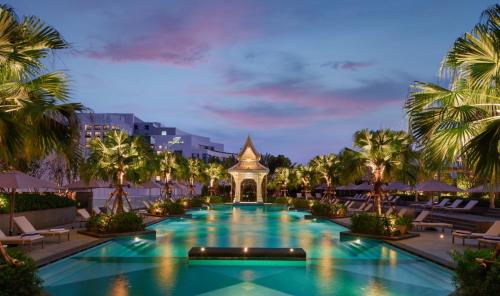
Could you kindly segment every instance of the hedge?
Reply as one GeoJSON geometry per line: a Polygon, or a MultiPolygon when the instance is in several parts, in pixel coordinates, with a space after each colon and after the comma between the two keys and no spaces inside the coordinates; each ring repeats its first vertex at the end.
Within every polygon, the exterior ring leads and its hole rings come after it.
{"type": "MultiPolygon", "coordinates": [[[[16,193],[15,198],[15,207],[14,211],[19,212],[39,210],[68,207],[72,206],[76,206],[76,202],[71,199],[51,193],[40,194],[32,193],[16,193]]],[[[10,198],[12,197],[6,194],[2,194],[0,197],[0,213],[9,213],[10,209],[10,198]]]]}

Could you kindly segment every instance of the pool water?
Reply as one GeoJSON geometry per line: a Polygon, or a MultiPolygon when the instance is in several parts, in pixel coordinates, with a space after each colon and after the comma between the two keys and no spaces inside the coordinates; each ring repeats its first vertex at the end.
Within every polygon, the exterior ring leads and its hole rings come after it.
{"type": "Polygon", "coordinates": [[[148,227],[157,231],[156,238],[140,237],[114,240],[43,267],[40,271],[46,291],[52,295],[268,295],[447,295],[453,291],[452,271],[378,241],[361,239],[339,241],[339,232],[346,228],[325,220],[305,220],[302,212],[289,212],[280,206],[218,206],[210,210],[192,211],[193,219],[170,219],[148,227]],[[308,253],[306,262],[288,261],[256,261],[232,260],[188,261],[187,252],[193,246],[226,247],[285,247],[302,248],[308,253]]]}

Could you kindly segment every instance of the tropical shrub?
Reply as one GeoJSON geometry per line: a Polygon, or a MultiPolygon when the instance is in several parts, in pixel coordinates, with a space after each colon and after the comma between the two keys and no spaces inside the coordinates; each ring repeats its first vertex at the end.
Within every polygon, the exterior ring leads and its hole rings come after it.
{"type": "Polygon", "coordinates": [[[198,197],[195,197],[191,198],[181,198],[179,201],[181,204],[188,208],[198,208],[203,206],[206,202],[205,198],[198,197]]]}
{"type": "Polygon", "coordinates": [[[277,197],[276,199],[275,197],[274,203],[286,205],[289,203],[289,199],[286,197],[277,197]]]}
{"type": "Polygon", "coordinates": [[[205,198],[210,201],[208,202],[212,204],[219,203],[224,203],[224,198],[221,196],[209,196],[205,198]]]}
{"type": "Polygon", "coordinates": [[[138,231],[144,230],[143,218],[135,213],[128,213],[124,212],[113,215],[103,214],[96,215],[89,218],[86,224],[87,230],[90,231],[100,233],[118,233],[138,231]]]}
{"type": "Polygon", "coordinates": [[[497,259],[488,267],[483,266],[476,261],[476,258],[488,259],[492,258],[492,254],[490,250],[476,250],[466,249],[462,254],[458,252],[454,252],[451,254],[456,265],[454,280],[456,288],[454,295],[467,296],[477,296],[500,295],[500,260],[497,259]]]}
{"type": "Polygon", "coordinates": [[[23,296],[42,295],[42,281],[38,275],[36,266],[34,260],[28,256],[16,250],[9,249],[7,252],[12,257],[24,263],[20,266],[14,266],[5,262],[3,258],[0,255],[0,295],[14,295],[23,296]]]}
{"type": "Polygon", "coordinates": [[[297,209],[308,209],[309,207],[309,201],[305,199],[301,198],[294,198],[292,204],[293,202],[293,206],[297,209]]]}
{"type": "Polygon", "coordinates": [[[174,203],[170,202],[166,202],[162,204],[163,212],[164,215],[181,215],[185,214],[185,208],[183,205],[183,204],[176,202],[174,203]]]}
{"type": "MultiPolygon", "coordinates": [[[[14,211],[18,212],[40,210],[47,209],[68,207],[72,206],[76,206],[76,202],[73,200],[66,197],[57,195],[50,193],[43,194],[29,193],[18,193],[15,197],[15,207],[14,211]]],[[[9,213],[10,205],[10,196],[3,194],[0,197],[0,213],[9,213]]]]}
{"type": "Polygon", "coordinates": [[[332,211],[333,217],[345,217],[347,214],[347,208],[345,205],[341,204],[334,204],[332,207],[332,211]]]}
{"type": "Polygon", "coordinates": [[[389,235],[389,221],[387,218],[371,213],[359,213],[351,216],[351,231],[354,233],[358,233],[376,235],[389,235]]]}
{"type": "Polygon", "coordinates": [[[318,204],[314,204],[311,208],[311,211],[313,215],[318,216],[331,217],[332,213],[332,209],[331,205],[327,204],[326,204],[316,203],[318,204]]]}

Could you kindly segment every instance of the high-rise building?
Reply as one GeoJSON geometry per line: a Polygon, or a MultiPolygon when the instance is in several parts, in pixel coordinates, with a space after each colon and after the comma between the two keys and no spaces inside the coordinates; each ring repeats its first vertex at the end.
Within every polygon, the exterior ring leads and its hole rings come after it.
{"type": "Polygon", "coordinates": [[[235,154],[224,151],[224,144],[213,142],[207,137],[191,134],[174,127],[164,127],[158,122],[146,122],[138,118],[132,113],[80,113],[81,131],[81,143],[84,147],[88,147],[88,143],[95,137],[103,138],[104,134],[109,131],[118,129],[126,131],[130,135],[136,135],[143,136],[152,146],[157,152],[169,150],[179,154],[186,158],[195,158],[202,159],[206,161],[214,157],[222,160],[235,154]]]}

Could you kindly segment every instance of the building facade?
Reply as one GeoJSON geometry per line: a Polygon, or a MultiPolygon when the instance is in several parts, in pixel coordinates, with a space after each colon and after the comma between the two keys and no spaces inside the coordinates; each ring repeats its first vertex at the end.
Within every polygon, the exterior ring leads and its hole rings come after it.
{"type": "Polygon", "coordinates": [[[213,142],[207,137],[191,134],[174,127],[166,127],[158,122],[146,122],[138,118],[132,113],[80,113],[81,131],[81,142],[82,146],[87,147],[91,140],[97,137],[102,139],[105,133],[112,130],[124,130],[130,135],[136,135],[144,137],[158,153],[162,151],[169,150],[181,155],[186,158],[197,158],[206,161],[213,158],[225,159],[235,154],[224,151],[224,144],[213,142]]]}

